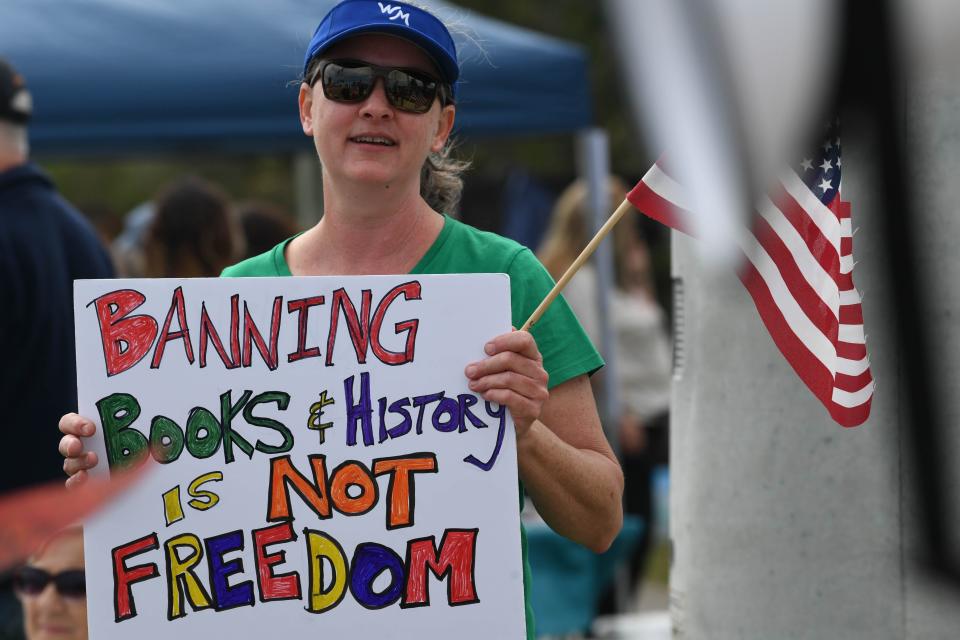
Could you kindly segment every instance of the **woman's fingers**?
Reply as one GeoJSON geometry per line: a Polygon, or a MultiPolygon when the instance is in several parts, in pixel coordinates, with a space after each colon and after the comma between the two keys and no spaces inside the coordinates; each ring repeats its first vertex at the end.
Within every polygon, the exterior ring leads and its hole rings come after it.
{"type": "Polygon", "coordinates": [[[83,443],[78,437],[71,435],[65,435],[60,439],[58,450],[61,455],[66,458],[73,458],[83,454],[83,443]]]}
{"type": "Polygon", "coordinates": [[[82,438],[92,436],[96,429],[93,422],[75,413],[70,413],[63,416],[60,420],[58,426],[63,435],[58,446],[59,453],[64,457],[63,470],[69,476],[66,482],[68,488],[82,484],[86,479],[86,470],[98,465],[97,455],[93,452],[85,451],[82,438]]]}
{"type": "Polygon", "coordinates": [[[513,352],[535,360],[540,360],[542,359],[533,336],[528,331],[512,331],[512,332],[500,335],[491,340],[485,345],[484,350],[488,356],[492,356],[502,352],[513,352]]]}
{"type": "Polygon", "coordinates": [[[85,454],[74,457],[65,458],[63,465],[63,469],[68,476],[73,476],[97,465],[98,461],[96,454],[93,452],[86,452],[85,454]]]}
{"type": "Polygon", "coordinates": [[[68,413],[61,418],[58,425],[61,432],[67,435],[86,437],[92,436],[95,432],[96,428],[93,422],[86,418],[75,413],[68,413]]]}
{"type": "Polygon", "coordinates": [[[545,401],[549,395],[545,385],[546,381],[534,378],[511,371],[504,371],[499,373],[488,375],[478,379],[470,381],[469,388],[473,391],[480,393],[493,389],[509,389],[521,396],[534,400],[545,401]]]}
{"type": "Polygon", "coordinates": [[[481,361],[472,363],[466,367],[465,373],[469,380],[469,388],[478,393],[486,400],[507,406],[510,411],[518,430],[518,437],[539,417],[543,403],[550,397],[547,389],[548,375],[543,366],[542,357],[532,336],[527,332],[515,331],[498,336],[486,344],[484,349],[488,357],[481,361]]]}
{"type": "Polygon", "coordinates": [[[522,355],[514,352],[502,352],[483,360],[469,365],[464,373],[472,380],[479,380],[485,377],[508,371],[517,373],[526,377],[546,383],[547,375],[540,361],[522,355]]]}
{"type": "Polygon", "coordinates": [[[77,487],[83,484],[87,479],[87,475],[86,471],[81,470],[67,478],[65,485],[67,489],[72,489],[77,487]]]}

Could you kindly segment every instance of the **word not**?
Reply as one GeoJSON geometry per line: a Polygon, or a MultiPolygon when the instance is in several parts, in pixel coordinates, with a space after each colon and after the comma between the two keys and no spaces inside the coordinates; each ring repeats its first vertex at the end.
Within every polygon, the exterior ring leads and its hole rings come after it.
{"type": "Polygon", "coordinates": [[[368,513],[377,505],[380,495],[376,477],[389,474],[389,481],[387,493],[386,526],[388,530],[412,526],[414,522],[416,499],[414,473],[438,473],[436,454],[430,453],[415,453],[402,456],[377,459],[372,462],[372,470],[359,461],[349,460],[336,467],[328,476],[326,472],[326,456],[317,454],[308,456],[313,482],[294,467],[289,456],[271,458],[270,483],[268,491],[267,522],[292,520],[289,490],[291,486],[321,520],[332,517],[331,507],[345,516],[356,516],[368,513]]]}
{"type": "MultiPolygon", "coordinates": [[[[279,338],[282,319],[283,296],[274,297],[266,338],[255,321],[245,300],[241,317],[239,293],[230,297],[230,327],[217,327],[207,311],[206,300],[200,303],[198,338],[195,351],[182,286],[174,290],[162,328],[157,319],[148,314],[130,315],[146,302],[146,297],[135,289],[122,289],[105,294],[92,301],[98,321],[107,375],[114,376],[135,366],[153,350],[149,368],[158,369],[161,365],[169,343],[180,340],[187,362],[192,365],[197,361],[200,368],[207,367],[208,351],[211,346],[227,370],[252,366],[254,349],[270,371],[279,367],[279,338]]],[[[332,366],[339,320],[343,316],[359,364],[365,363],[370,350],[381,363],[399,365],[413,361],[419,320],[411,319],[396,323],[393,329],[397,335],[406,334],[403,351],[391,351],[382,344],[383,326],[387,312],[399,296],[408,301],[421,299],[421,285],[417,280],[394,286],[373,308],[372,290],[361,290],[360,313],[344,288],[332,292],[327,333],[325,366],[332,366]]],[[[325,303],[325,297],[321,295],[287,301],[287,314],[297,314],[297,346],[287,357],[289,363],[321,356],[319,346],[308,346],[309,313],[311,309],[325,303]]]]}
{"type": "MultiPolygon", "coordinates": [[[[195,612],[207,609],[220,611],[274,601],[304,599],[307,612],[318,614],[330,611],[343,601],[348,590],[355,600],[367,610],[383,609],[398,602],[403,609],[430,606],[428,571],[439,580],[447,580],[447,605],[458,606],[478,603],[474,571],[478,529],[445,529],[438,547],[434,536],[408,540],[404,557],[385,545],[374,542],[357,543],[350,562],[343,547],[336,539],[321,531],[304,528],[307,564],[306,589],[302,586],[300,571],[277,573],[277,566],[286,562],[286,550],[270,551],[269,547],[298,540],[290,521],[250,531],[256,575],[257,595],[255,599],[253,580],[237,581],[230,578],[244,573],[244,560],[240,557],[224,558],[228,554],[244,551],[244,537],[240,529],[202,539],[191,533],[181,534],[165,540],[163,558],[167,584],[167,620],[186,617],[188,605],[195,612]],[[200,577],[200,563],[206,555],[207,581],[200,577]],[[388,585],[376,587],[382,574],[388,574],[388,585]]],[[[131,558],[159,549],[159,539],[155,532],[111,550],[114,577],[113,596],[115,622],[119,623],[138,615],[132,585],[161,576],[156,562],[133,565],[127,564],[131,558]]]]}
{"type": "Polygon", "coordinates": [[[140,417],[141,407],[135,396],[125,393],[115,393],[100,400],[96,404],[102,425],[110,469],[126,468],[144,461],[148,452],[158,463],[168,464],[178,459],[185,449],[195,458],[202,459],[212,457],[223,444],[224,463],[234,462],[234,445],[251,459],[255,450],[268,455],[284,453],[293,448],[294,440],[292,433],[283,423],[270,418],[254,415],[253,411],[259,405],[275,403],[280,411],[288,409],[290,395],[280,391],[270,391],[253,396],[252,390],[246,390],[236,402],[232,401],[232,391],[227,391],[220,396],[219,418],[205,407],[194,407],[188,412],[185,429],[169,417],[158,415],[150,421],[149,438],[131,425],[140,417]],[[241,412],[248,425],[272,430],[282,437],[280,444],[268,444],[259,439],[253,444],[233,428],[233,421],[241,412]]]}
{"type": "MultiPolygon", "coordinates": [[[[490,426],[471,409],[480,402],[475,394],[466,393],[450,398],[443,391],[435,393],[398,399],[390,402],[386,397],[377,398],[378,416],[378,435],[377,444],[405,436],[413,430],[418,435],[422,435],[425,416],[429,416],[430,424],[435,431],[465,433],[470,425],[477,429],[484,429],[490,426]],[[389,421],[397,417],[400,421],[388,426],[389,421]],[[416,420],[411,414],[411,410],[416,411],[416,420]]],[[[373,446],[375,442],[373,428],[373,408],[369,373],[360,373],[359,392],[355,391],[355,376],[348,377],[343,381],[344,388],[346,419],[346,445],[356,447],[359,429],[365,447],[373,446]]],[[[471,454],[463,460],[486,471],[493,468],[502,446],[506,424],[506,406],[484,401],[485,416],[498,420],[497,440],[492,455],[485,463],[471,454]]]]}
{"type": "MultiPolygon", "coordinates": [[[[202,475],[196,478],[188,485],[187,492],[191,499],[186,503],[192,508],[199,511],[205,511],[211,509],[219,503],[219,496],[212,491],[200,489],[203,485],[209,482],[219,482],[223,480],[223,473],[219,471],[214,471],[202,475]]],[[[162,494],[166,527],[185,518],[180,497],[180,484],[162,494]]]]}

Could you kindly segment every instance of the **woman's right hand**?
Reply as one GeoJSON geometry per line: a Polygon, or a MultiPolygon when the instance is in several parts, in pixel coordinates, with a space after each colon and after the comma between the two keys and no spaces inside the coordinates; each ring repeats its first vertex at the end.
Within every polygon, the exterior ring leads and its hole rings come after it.
{"type": "Polygon", "coordinates": [[[91,451],[85,451],[83,438],[91,437],[95,432],[96,428],[93,422],[75,413],[70,413],[63,416],[59,422],[59,429],[64,434],[59,443],[59,452],[64,458],[63,469],[69,477],[64,484],[69,488],[77,486],[86,481],[88,469],[95,467],[98,463],[97,454],[91,451]]]}

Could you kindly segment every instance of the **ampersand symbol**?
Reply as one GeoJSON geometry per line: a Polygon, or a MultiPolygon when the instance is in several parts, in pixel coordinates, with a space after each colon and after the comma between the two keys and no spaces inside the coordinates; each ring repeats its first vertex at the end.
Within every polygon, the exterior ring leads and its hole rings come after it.
{"type": "Polygon", "coordinates": [[[334,399],[328,397],[326,389],[320,393],[320,400],[310,406],[310,414],[307,421],[307,429],[318,431],[320,444],[325,443],[325,430],[333,426],[333,422],[321,422],[322,413],[324,408],[335,403],[334,399]]]}

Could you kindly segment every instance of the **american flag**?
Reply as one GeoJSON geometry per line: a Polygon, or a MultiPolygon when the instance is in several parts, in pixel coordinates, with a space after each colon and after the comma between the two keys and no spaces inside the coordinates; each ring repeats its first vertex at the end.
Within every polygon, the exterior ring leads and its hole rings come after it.
{"type": "MultiPolygon", "coordinates": [[[[758,204],[752,228],[740,234],[739,243],[745,257],[738,275],[752,297],[758,311],[773,340],[796,373],[840,425],[852,428],[868,419],[874,388],[867,352],[860,295],[853,283],[852,231],[849,202],[840,200],[841,168],[840,142],[835,123],[828,128],[824,145],[786,172],[775,189],[758,204]]],[[[659,160],[628,195],[629,202],[644,214],[675,229],[689,233],[684,191],[659,160]]]]}

